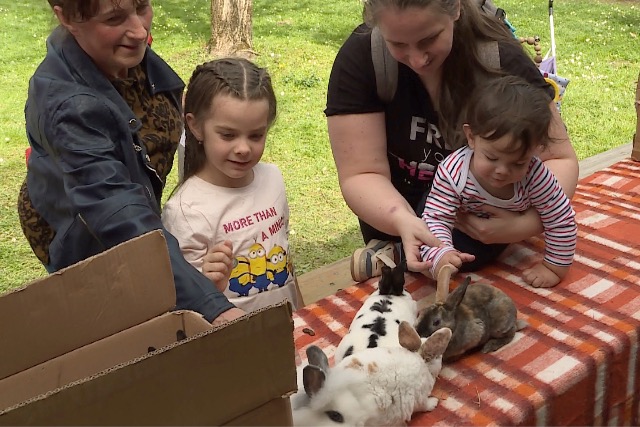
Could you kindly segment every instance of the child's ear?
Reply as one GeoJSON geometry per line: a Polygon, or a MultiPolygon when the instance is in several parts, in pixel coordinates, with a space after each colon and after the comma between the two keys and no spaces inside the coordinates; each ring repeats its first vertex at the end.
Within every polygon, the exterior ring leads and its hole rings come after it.
{"type": "Polygon", "coordinates": [[[465,135],[467,142],[468,146],[472,149],[474,149],[475,143],[475,136],[472,131],[470,126],[467,123],[463,124],[463,131],[465,135]]]}
{"type": "Polygon", "coordinates": [[[198,141],[203,141],[203,133],[200,125],[199,125],[197,120],[193,113],[188,113],[185,115],[186,121],[186,123],[189,128],[189,129],[194,136],[198,141]]]}

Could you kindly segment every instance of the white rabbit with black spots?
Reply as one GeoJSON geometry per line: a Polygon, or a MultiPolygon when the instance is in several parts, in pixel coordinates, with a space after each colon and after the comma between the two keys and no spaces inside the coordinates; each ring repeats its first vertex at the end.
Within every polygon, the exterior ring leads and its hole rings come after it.
{"type": "Polygon", "coordinates": [[[388,426],[405,425],[414,412],[431,411],[438,405],[438,399],[431,392],[442,367],[442,356],[451,337],[451,331],[447,328],[440,329],[426,339],[421,339],[411,324],[403,321],[397,330],[399,346],[388,348],[383,347],[369,348],[347,357],[329,370],[327,358],[319,347],[312,346],[307,349],[309,363],[303,370],[304,389],[309,398],[308,404],[293,410],[293,420],[295,426],[314,426],[333,425],[354,426],[377,425],[388,426]]]}
{"type": "Polygon", "coordinates": [[[383,266],[382,275],[378,283],[378,289],[369,296],[358,311],[350,325],[348,333],[343,337],[336,350],[334,358],[336,364],[344,358],[368,348],[383,347],[398,347],[398,326],[404,320],[414,327],[417,320],[418,311],[416,302],[404,288],[405,281],[404,276],[406,269],[406,260],[394,268],[383,266]]]}

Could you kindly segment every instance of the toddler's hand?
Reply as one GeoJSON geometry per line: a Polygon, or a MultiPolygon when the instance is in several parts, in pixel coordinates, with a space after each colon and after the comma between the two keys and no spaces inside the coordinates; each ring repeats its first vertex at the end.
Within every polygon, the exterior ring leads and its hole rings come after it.
{"type": "MultiPolygon", "coordinates": [[[[470,254],[464,253],[454,250],[452,250],[444,254],[437,264],[433,271],[434,272],[439,272],[444,265],[449,264],[453,265],[458,271],[464,262],[469,262],[474,260],[475,256],[470,254]]],[[[436,273],[434,278],[437,278],[437,273],[436,273]]]]}
{"type": "Polygon", "coordinates": [[[530,269],[525,270],[523,273],[523,278],[527,284],[537,288],[549,288],[557,285],[566,274],[568,267],[563,267],[555,266],[545,262],[541,262],[530,269]]]}
{"type": "Polygon", "coordinates": [[[233,249],[231,241],[224,241],[213,246],[205,256],[204,255],[202,270],[203,274],[211,280],[219,291],[223,292],[228,285],[229,278],[233,267],[233,249]]]}
{"type": "Polygon", "coordinates": [[[444,265],[449,264],[453,265],[458,270],[462,264],[462,260],[460,258],[460,254],[456,251],[450,251],[443,255],[439,262],[436,265],[434,272],[439,272],[444,265]]]}

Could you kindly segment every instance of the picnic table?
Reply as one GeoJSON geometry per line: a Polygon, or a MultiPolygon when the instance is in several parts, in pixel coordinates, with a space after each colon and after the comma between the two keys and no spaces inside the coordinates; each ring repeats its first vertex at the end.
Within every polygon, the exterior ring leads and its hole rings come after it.
{"type": "MultiPolygon", "coordinates": [[[[640,361],[638,355],[638,337],[640,333],[640,164],[627,159],[581,180],[573,200],[578,226],[578,243],[574,263],[568,276],[554,289],[537,289],[527,286],[521,279],[521,272],[542,258],[544,242],[540,237],[510,246],[496,264],[470,275],[473,282],[489,282],[506,292],[516,303],[519,316],[530,325],[519,332],[511,343],[491,354],[474,353],[444,366],[432,394],[442,400],[433,412],[415,413],[409,425],[639,425],[640,361]]],[[[294,336],[299,364],[305,364],[305,348],[311,344],[319,345],[332,358],[338,344],[365,298],[375,290],[376,278],[353,285],[294,312],[294,336]]],[[[420,306],[433,297],[435,283],[423,275],[406,274],[406,287],[420,306]]],[[[460,274],[454,277],[452,288],[466,276],[460,274]]]]}

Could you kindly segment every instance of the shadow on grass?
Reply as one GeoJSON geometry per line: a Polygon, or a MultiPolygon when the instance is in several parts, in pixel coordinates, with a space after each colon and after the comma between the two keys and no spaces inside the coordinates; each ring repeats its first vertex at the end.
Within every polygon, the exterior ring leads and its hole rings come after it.
{"type": "MultiPolygon", "coordinates": [[[[636,8],[632,10],[630,9],[625,10],[625,14],[621,14],[611,13],[611,21],[620,25],[626,27],[631,30],[633,28],[638,28],[638,24],[640,21],[640,8],[636,8]]],[[[625,1],[620,3],[626,6],[625,1]]],[[[634,41],[630,43],[635,43],[634,41]]]]}
{"type": "Polygon", "coordinates": [[[317,269],[351,255],[352,251],[364,245],[362,239],[359,228],[354,227],[338,237],[333,239],[322,241],[312,241],[296,236],[296,240],[291,242],[294,252],[294,262],[296,274],[299,276],[310,271],[317,269]]]}
{"type": "MultiPolygon", "coordinates": [[[[359,24],[359,20],[345,19],[352,11],[339,2],[320,2],[316,0],[302,0],[286,2],[275,2],[271,0],[266,0],[254,3],[254,14],[262,16],[272,16],[295,17],[296,19],[292,26],[283,25],[271,30],[271,34],[276,37],[286,38],[293,32],[301,34],[301,38],[305,38],[310,42],[322,45],[329,44],[339,48],[352,30],[359,24]],[[303,19],[305,13],[316,19],[303,19]]],[[[259,33],[264,26],[263,21],[254,22],[254,32],[259,33]]]]}
{"type": "Polygon", "coordinates": [[[169,22],[179,20],[184,26],[185,35],[193,39],[202,38],[209,39],[211,34],[210,1],[191,2],[187,0],[164,0],[160,6],[154,6],[154,26],[166,27],[170,27],[169,22]]]}
{"type": "MultiPolygon", "coordinates": [[[[295,36],[323,46],[327,44],[339,47],[359,22],[345,19],[345,14],[352,13],[347,9],[354,7],[337,2],[333,5],[315,0],[279,1],[265,0],[253,2],[253,35],[268,35],[272,37],[284,39],[295,36]],[[273,17],[280,21],[280,25],[275,25],[264,17],[273,17]]],[[[193,2],[186,0],[164,0],[160,9],[156,6],[155,24],[163,27],[168,26],[169,21],[182,21],[188,37],[209,39],[211,33],[210,20],[210,1],[193,2]]]]}

